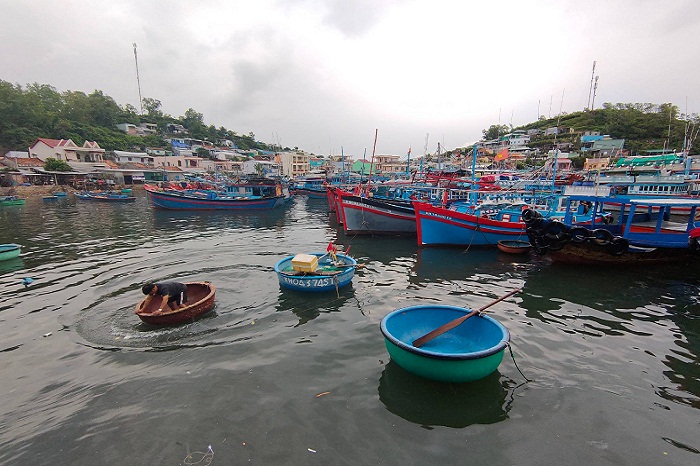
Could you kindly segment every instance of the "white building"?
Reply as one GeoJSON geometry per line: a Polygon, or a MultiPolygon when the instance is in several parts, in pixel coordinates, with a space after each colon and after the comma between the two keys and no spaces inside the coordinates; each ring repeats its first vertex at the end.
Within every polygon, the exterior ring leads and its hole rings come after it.
{"type": "Polygon", "coordinates": [[[310,156],[304,153],[290,152],[284,152],[277,154],[276,159],[281,166],[282,175],[291,179],[296,177],[305,175],[310,173],[310,156]]]}
{"type": "Polygon", "coordinates": [[[115,150],[114,152],[117,163],[140,163],[145,165],[154,166],[154,156],[149,155],[144,152],[135,152],[119,151],[115,150]]]}
{"type": "Polygon", "coordinates": [[[186,172],[204,172],[203,159],[196,156],[190,156],[175,155],[171,156],[153,156],[154,168],[163,168],[174,167],[186,172]]]}
{"type": "Polygon", "coordinates": [[[83,146],[78,146],[70,139],[66,140],[62,139],[60,140],[44,138],[38,138],[29,148],[30,157],[35,157],[45,162],[48,157],[67,162],[103,163],[105,150],[99,147],[98,143],[93,141],[85,141],[83,146]]]}

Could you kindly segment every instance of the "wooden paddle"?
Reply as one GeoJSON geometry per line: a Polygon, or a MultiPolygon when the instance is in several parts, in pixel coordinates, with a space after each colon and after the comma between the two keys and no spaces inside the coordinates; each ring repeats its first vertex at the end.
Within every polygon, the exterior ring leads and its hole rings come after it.
{"type": "Polygon", "coordinates": [[[512,291],[502,296],[477,310],[475,310],[463,316],[448,322],[434,330],[421,337],[420,337],[413,341],[413,347],[420,347],[429,341],[460,325],[469,318],[480,313],[486,309],[499,302],[523,290],[520,288],[512,291]]]}

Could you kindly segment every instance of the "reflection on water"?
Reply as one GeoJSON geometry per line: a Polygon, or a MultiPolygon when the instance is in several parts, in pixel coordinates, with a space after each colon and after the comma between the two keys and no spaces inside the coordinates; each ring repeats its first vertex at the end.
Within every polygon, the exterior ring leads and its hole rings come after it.
{"type": "Polygon", "coordinates": [[[460,428],[476,424],[491,424],[507,419],[507,410],[512,407],[506,405],[507,390],[501,382],[501,376],[497,370],[485,378],[475,382],[458,384],[442,383],[422,378],[407,371],[391,361],[386,365],[379,382],[379,398],[389,411],[411,422],[426,426],[442,426],[460,428]]]}
{"type": "Polygon", "coordinates": [[[280,291],[278,301],[276,308],[277,312],[291,312],[298,317],[298,326],[305,324],[321,315],[323,313],[328,313],[339,312],[346,302],[354,299],[354,292],[352,282],[336,291],[320,292],[306,292],[283,288],[280,285],[280,291]]]}

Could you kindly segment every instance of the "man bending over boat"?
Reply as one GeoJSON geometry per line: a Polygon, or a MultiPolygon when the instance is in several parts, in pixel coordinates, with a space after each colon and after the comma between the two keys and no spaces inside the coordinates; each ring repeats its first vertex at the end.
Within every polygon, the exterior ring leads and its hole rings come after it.
{"type": "Polygon", "coordinates": [[[154,296],[158,296],[163,297],[157,312],[162,312],[166,305],[167,304],[173,311],[182,307],[186,307],[183,303],[187,303],[187,288],[184,283],[170,281],[172,282],[161,282],[145,284],[142,288],[142,292],[147,296],[143,305],[143,309],[147,308],[154,296]]]}

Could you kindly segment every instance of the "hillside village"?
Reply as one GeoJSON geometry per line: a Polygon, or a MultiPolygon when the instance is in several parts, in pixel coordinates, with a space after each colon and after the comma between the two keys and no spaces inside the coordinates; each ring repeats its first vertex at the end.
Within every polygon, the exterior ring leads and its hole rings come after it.
{"type": "Polygon", "coordinates": [[[148,113],[140,115],[131,107],[121,108],[110,98],[97,91],[89,95],[78,93],[58,93],[49,86],[32,85],[25,90],[0,81],[0,89],[21,111],[8,114],[0,129],[0,147],[7,148],[0,153],[0,186],[52,183],[82,185],[87,181],[103,180],[108,183],[121,184],[182,180],[188,177],[224,173],[233,178],[263,176],[290,179],[316,174],[332,175],[342,173],[370,174],[387,179],[406,177],[418,171],[469,171],[473,166],[480,169],[525,170],[552,164],[556,158],[559,173],[575,170],[604,170],[622,164],[632,156],[647,155],[644,164],[664,165],[668,163],[679,163],[682,156],[691,153],[693,141],[697,138],[698,116],[680,115],[671,104],[605,104],[601,110],[579,112],[550,119],[542,118],[519,129],[504,125],[493,125],[484,131],[483,139],[465,147],[447,150],[439,145],[433,154],[377,154],[371,160],[309,153],[298,148],[282,148],[256,141],[254,135],[240,136],[233,131],[204,125],[202,115],[190,109],[178,120],[159,111],[160,102],[146,98],[148,113]],[[76,105],[92,109],[92,114],[83,112],[63,123],[62,129],[54,129],[44,121],[75,112],[76,105]],[[63,107],[56,109],[40,100],[60,101],[63,107]],[[38,105],[45,116],[39,119],[34,114],[42,115],[31,105],[38,105]]]}

